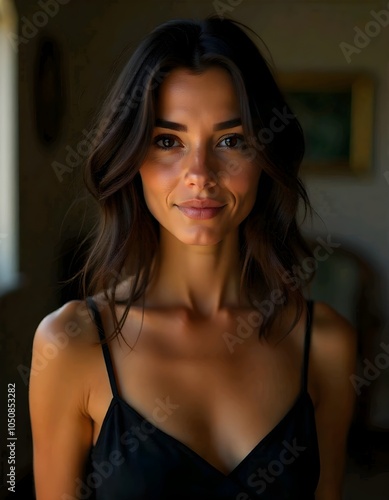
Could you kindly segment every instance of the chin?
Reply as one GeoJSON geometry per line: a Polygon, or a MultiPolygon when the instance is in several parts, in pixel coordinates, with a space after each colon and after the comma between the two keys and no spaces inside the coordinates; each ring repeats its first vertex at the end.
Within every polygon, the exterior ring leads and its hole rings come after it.
{"type": "Polygon", "coordinates": [[[219,233],[213,233],[215,232],[200,230],[202,231],[195,231],[191,234],[178,234],[174,236],[184,244],[188,245],[207,246],[211,246],[215,245],[219,243],[223,240],[223,236],[219,233]]]}

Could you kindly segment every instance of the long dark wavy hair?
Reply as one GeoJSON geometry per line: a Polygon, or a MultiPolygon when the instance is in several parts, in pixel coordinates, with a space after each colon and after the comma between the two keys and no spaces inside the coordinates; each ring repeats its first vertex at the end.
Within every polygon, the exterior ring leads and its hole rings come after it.
{"type": "Polygon", "coordinates": [[[159,86],[170,71],[183,67],[199,74],[211,66],[223,67],[231,75],[239,101],[243,129],[246,140],[246,152],[262,169],[255,203],[250,213],[240,226],[241,289],[246,291],[253,306],[260,310],[275,295],[284,299],[273,302],[273,314],[263,314],[264,320],[259,331],[259,336],[268,334],[275,319],[287,304],[293,302],[296,307],[296,315],[288,334],[297,323],[305,306],[303,287],[313,278],[313,271],[299,280],[299,286],[289,286],[296,283],[295,272],[305,258],[312,257],[311,249],[302,236],[297,221],[299,202],[303,204],[305,220],[308,208],[313,213],[307,194],[298,172],[304,153],[304,138],[300,124],[294,116],[277,84],[269,65],[249,34],[250,29],[236,21],[211,16],[201,20],[178,19],[166,22],[155,29],[142,40],[125,66],[98,116],[93,147],[85,164],[84,183],[99,205],[98,220],[88,236],[90,242],[84,265],[79,274],[83,298],[103,292],[104,300],[111,310],[115,327],[108,338],[113,338],[120,334],[131,305],[142,298],[151,279],[154,260],[159,251],[159,224],[151,214],[145,202],[139,170],[151,144],[159,86]],[[127,297],[117,301],[116,288],[124,280],[128,282],[127,297]],[[120,320],[116,317],[115,306],[118,302],[126,307],[120,320]],[[276,115],[284,125],[273,127],[276,115]]]}

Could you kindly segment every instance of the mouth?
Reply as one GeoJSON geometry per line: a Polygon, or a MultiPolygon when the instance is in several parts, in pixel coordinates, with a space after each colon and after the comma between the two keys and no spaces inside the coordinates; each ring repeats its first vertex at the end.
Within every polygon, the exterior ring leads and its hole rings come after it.
{"type": "Polygon", "coordinates": [[[182,207],[205,208],[219,208],[225,206],[225,203],[209,198],[195,198],[193,199],[188,200],[178,203],[177,202],[177,206],[182,207]]]}
{"type": "Polygon", "coordinates": [[[201,208],[190,206],[176,205],[180,212],[189,218],[197,220],[202,220],[211,219],[215,217],[224,209],[226,205],[215,207],[199,207],[201,208]]]}
{"type": "Polygon", "coordinates": [[[186,200],[175,205],[184,215],[192,219],[201,220],[211,219],[215,217],[223,210],[226,205],[225,203],[209,198],[196,198],[194,199],[186,200]]]}

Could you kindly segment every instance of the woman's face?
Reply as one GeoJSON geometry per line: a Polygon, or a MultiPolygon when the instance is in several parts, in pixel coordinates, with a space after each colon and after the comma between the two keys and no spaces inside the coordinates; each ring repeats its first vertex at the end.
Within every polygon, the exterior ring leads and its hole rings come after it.
{"type": "Polygon", "coordinates": [[[214,245],[226,237],[230,232],[235,231],[251,210],[254,204],[261,170],[257,161],[242,148],[244,141],[238,101],[230,74],[222,68],[213,67],[198,75],[181,68],[172,71],[161,84],[156,113],[157,118],[149,151],[140,171],[145,199],[149,210],[163,227],[183,243],[191,245],[214,245]]]}

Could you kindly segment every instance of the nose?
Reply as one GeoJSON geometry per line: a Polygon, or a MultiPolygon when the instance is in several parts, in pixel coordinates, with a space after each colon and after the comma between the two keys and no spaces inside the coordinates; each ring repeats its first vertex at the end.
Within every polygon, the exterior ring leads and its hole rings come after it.
{"type": "Polygon", "coordinates": [[[196,187],[201,190],[206,188],[210,189],[217,185],[217,176],[215,172],[211,167],[212,161],[205,147],[198,147],[186,157],[185,182],[188,186],[196,187]]]}

